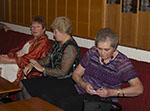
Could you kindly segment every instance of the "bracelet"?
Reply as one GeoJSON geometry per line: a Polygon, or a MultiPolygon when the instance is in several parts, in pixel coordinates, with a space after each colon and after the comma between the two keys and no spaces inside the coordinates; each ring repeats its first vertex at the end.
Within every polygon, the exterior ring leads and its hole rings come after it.
{"type": "Polygon", "coordinates": [[[120,89],[117,89],[117,96],[120,96],[120,89]]]}

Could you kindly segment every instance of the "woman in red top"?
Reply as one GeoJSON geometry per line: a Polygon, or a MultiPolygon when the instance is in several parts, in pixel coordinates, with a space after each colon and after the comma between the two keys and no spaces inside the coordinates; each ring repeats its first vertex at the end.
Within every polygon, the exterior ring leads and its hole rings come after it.
{"type": "MultiPolygon", "coordinates": [[[[29,61],[30,59],[34,59],[36,60],[41,58],[45,56],[48,52],[50,48],[49,42],[50,42],[47,35],[45,34],[46,26],[46,20],[41,17],[37,16],[33,18],[31,22],[31,28],[30,26],[31,32],[33,37],[30,39],[26,41],[20,46],[12,50],[6,55],[0,55],[0,67],[2,68],[1,75],[1,76],[10,81],[16,83],[17,85],[20,80],[24,79],[24,75],[23,71],[22,71],[24,67],[29,66],[30,66],[29,61]]],[[[42,75],[43,74],[39,73],[35,75],[30,75],[29,79],[30,78],[42,76],[42,75]]]]}

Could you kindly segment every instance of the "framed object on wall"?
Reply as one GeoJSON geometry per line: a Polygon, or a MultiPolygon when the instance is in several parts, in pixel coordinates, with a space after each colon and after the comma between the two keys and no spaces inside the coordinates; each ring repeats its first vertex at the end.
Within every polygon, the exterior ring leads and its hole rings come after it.
{"type": "Polygon", "coordinates": [[[140,5],[139,10],[142,11],[150,11],[150,0],[140,0],[140,5]]]}
{"type": "Polygon", "coordinates": [[[120,0],[107,0],[107,4],[120,4],[120,0]]]}
{"type": "Polygon", "coordinates": [[[137,13],[137,0],[122,0],[122,12],[127,13],[137,13]]]}

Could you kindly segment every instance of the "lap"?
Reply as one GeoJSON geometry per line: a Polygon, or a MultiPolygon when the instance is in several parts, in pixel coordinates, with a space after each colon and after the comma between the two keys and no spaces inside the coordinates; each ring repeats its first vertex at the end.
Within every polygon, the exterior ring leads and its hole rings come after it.
{"type": "Polygon", "coordinates": [[[98,101],[101,99],[99,98],[101,97],[87,94],[82,94],[80,95],[79,93],[78,95],[70,96],[60,99],[59,100],[58,102],[57,100],[57,106],[61,107],[61,108],[65,110],[63,111],[83,111],[84,101],[85,100],[93,100],[98,101]]]}
{"type": "Polygon", "coordinates": [[[75,95],[77,94],[76,90],[74,86],[73,80],[71,78],[63,79],[52,78],[44,77],[39,77],[30,79],[22,80],[22,82],[26,89],[32,97],[39,97],[47,101],[53,103],[51,102],[56,103],[54,102],[64,97],[66,97],[70,95],[75,95]]]}

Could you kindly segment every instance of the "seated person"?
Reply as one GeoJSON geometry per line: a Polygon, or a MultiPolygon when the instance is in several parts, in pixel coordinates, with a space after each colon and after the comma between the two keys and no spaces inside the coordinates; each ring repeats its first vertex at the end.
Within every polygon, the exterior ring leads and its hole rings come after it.
{"type": "Polygon", "coordinates": [[[0,29],[3,29],[6,33],[9,29],[10,30],[12,29],[7,26],[7,25],[0,23],[0,29]]]}
{"type": "MultiPolygon", "coordinates": [[[[31,97],[26,90],[23,85],[24,83],[30,91],[34,93],[33,95],[45,99],[51,99],[46,95],[52,95],[55,93],[55,94],[59,95],[60,91],[60,87],[58,90],[59,85],[62,84],[65,86],[67,80],[72,81],[71,78],[72,73],[76,67],[79,63],[80,59],[80,52],[79,48],[77,44],[71,35],[72,33],[72,25],[70,21],[65,17],[59,17],[55,19],[51,25],[52,31],[53,29],[53,33],[55,40],[55,42],[52,47],[50,51],[47,56],[41,59],[37,60],[37,61],[32,59],[30,60],[32,67],[33,67],[38,70],[36,71],[43,72],[43,75],[45,76],[36,78],[28,79],[21,81],[19,85],[22,89],[22,92],[19,92],[17,95],[17,99],[26,99],[31,97]],[[52,91],[53,89],[54,88],[56,89],[55,92],[52,91]],[[30,88],[32,89],[34,90],[30,90],[30,88]],[[36,91],[37,89],[37,93],[36,91]]],[[[26,74],[27,74],[33,69],[30,67],[25,67],[24,72],[26,74]]]]}
{"type": "MultiPolygon", "coordinates": [[[[37,16],[33,18],[31,22],[31,31],[32,35],[31,39],[30,39],[26,41],[20,46],[19,46],[16,48],[11,50],[8,54],[2,55],[0,55],[0,67],[2,68],[1,75],[3,77],[11,82],[14,82],[14,84],[18,84],[18,82],[24,78],[23,68],[29,65],[30,65],[29,62],[30,59],[39,59],[43,57],[47,54],[50,49],[50,42],[47,35],[45,34],[46,26],[46,21],[41,17],[37,16]]],[[[42,76],[42,74],[40,72],[39,74],[31,76],[30,77],[30,78],[35,77],[42,76]]]]}
{"type": "MultiPolygon", "coordinates": [[[[83,100],[91,98],[98,99],[111,97],[113,102],[118,102],[117,97],[131,97],[140,95],[143,91],[143,86],[141,82],[138,77],[138,75],[129,59],[123,54],[117,50],[118,40],[118,38],[115,32],[108,28],[104,28],[99,31],[96,37],[95,42],[95,46],[89,49],[86,54],[82,59],[80,63],[75,70],[72,75],[72,77],[76,84],[74,86],[74,82],[68,79],[63,79],[59,81],[56,82],[55,79],[45,78],[43,80],[38,78],[34,78],[29,80],[23,80],[20,84],[22,87],[22,97],[39,97],[51,103],[60,107],[66,111],[83,111],[83,100]],[[128,82],[129,86],[124,88],[120,88],[122,82],[128,82]]],[[[33,66],[42,71],[43,68],[38,66],[39,65],[33,65],[37,63],[32,61],[33,66]]],[[[49,73],[50,76],[56,77],[54,73],[49,73]]],[[[48,67],[47,70],[43,72],[47,75],[48,75],[48,67]]],[[[70,62],[63,62],[68,64],[70,62]]],[[[111,108],[114,109],[114,107],[111,108]]]]}

